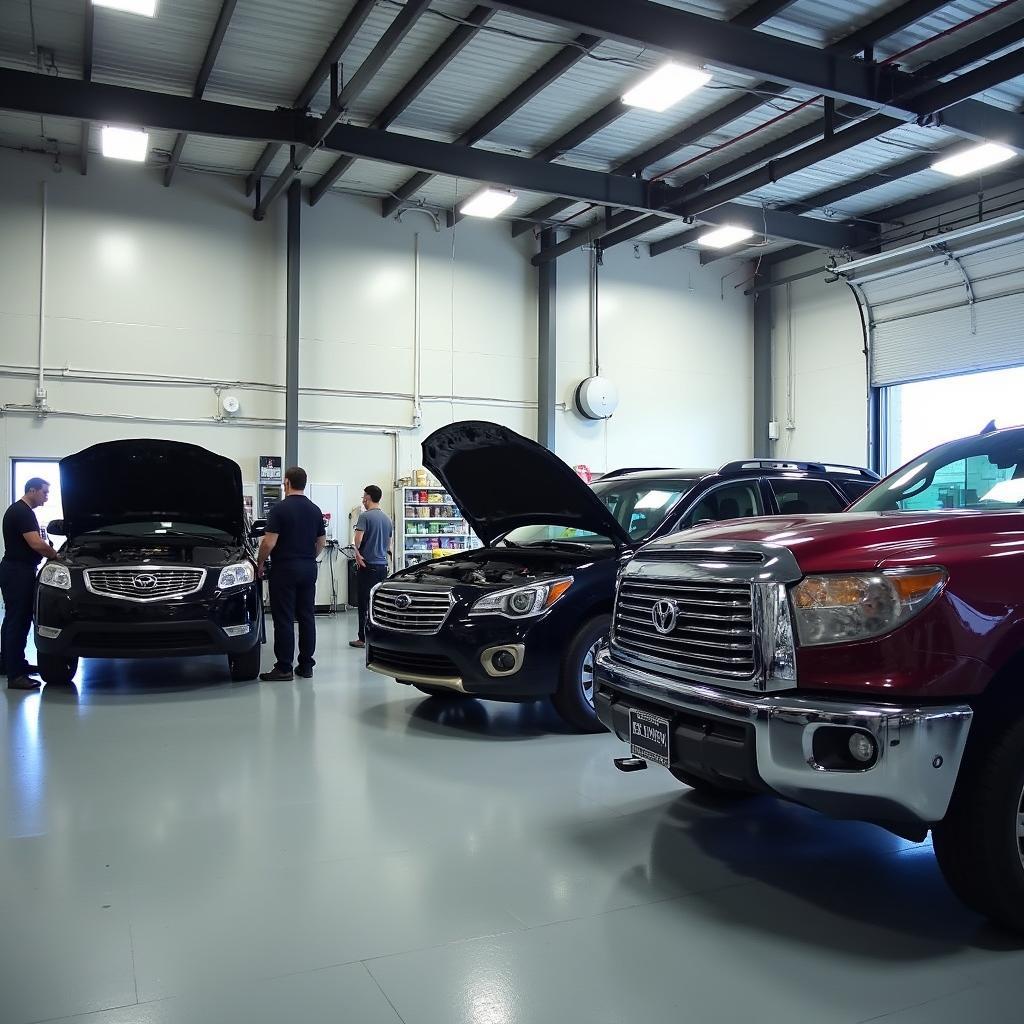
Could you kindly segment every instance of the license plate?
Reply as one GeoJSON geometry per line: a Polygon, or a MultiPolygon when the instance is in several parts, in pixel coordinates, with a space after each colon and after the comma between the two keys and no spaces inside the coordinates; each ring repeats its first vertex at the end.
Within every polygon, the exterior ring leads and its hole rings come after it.
{"type": "Polygon", "coordinates": [[[638,709],[629,709],[629,731],[631,752],[636,756],[656,763],[665,767],[669,767],[670,735],[670,725],[669,720],[638,709]]]}

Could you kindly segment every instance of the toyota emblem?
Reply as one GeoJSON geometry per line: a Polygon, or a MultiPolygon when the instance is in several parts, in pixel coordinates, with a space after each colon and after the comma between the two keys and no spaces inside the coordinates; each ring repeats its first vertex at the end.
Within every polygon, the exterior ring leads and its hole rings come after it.
{"type": "Polygon", "coordinates": [[[410,595],[406,594],[398,594],[395,599],[395,607],[400,610],[408,609],[412,604],[412,599],[410,595]]]}
{"type": "Polygon", "coordinates": [[[660,634],[665,635],[672,633],[676,627],[678,615],[678,608],[675,601],[663,599],[655,603],[650,613],[655,630],[660,634]]]}
{"type": "Polygon", "coordinates": [[[151,574],[141,574],[134,577],[133,582],[135,589],[140,590],[153,590],[157,585],[158,581],[156,576],[151,574]]]}

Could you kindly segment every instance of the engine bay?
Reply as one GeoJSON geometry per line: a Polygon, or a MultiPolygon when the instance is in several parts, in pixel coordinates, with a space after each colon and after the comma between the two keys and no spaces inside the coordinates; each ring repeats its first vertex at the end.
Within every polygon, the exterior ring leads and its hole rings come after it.
{"type": "Polygon", "coordinates": [[[487,587],[496,586],[511,586],[559,575],[569,574],[583,561],[592,561],[592,555],[575,556],[571,553],[546,550],[531,553],[520,549],[501,553],[485,550],[466,557],[452,557],[437,561],[428,561],[409,568],[400,575],[402,579],[417,582],[453,582],[487,587]]]}

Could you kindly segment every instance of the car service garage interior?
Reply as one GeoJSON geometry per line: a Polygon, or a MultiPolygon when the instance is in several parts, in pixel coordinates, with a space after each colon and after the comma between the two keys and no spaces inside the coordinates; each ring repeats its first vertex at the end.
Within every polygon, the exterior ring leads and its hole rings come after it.
{"type": "Polygon", "coordinates": [[[656,1020],[706,1024],[1005,1024],[1020,1019],[1024,900],[1024,1],[981,0],[0,0],[0,459],[5,483],[0,591],[0,1024],[628,1024],[656,1020]]]}

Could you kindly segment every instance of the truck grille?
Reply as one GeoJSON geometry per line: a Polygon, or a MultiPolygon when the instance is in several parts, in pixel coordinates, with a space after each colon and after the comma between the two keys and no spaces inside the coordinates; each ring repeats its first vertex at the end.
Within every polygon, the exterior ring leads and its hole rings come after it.
{"type": "Polygon", "coordinates": [[[375,591],[371,607],[371,619],[374,624],[391,629],[406,632],[424,634],[436,633],[445,621],[452,605],[452,593],[446,590],[416,591],[394,587],[382,586],[375,591]]]}
{"type": "Polygon", "coordinates": [[[194,594],[202,588],[206,574],[205,570],[196,568],[154,567],[143,566],[111,569],[90,569],[85,572],[85,583],[88,590],[96,595],[143,603],[172,599],[194,594]]]}
{"type": "Polygon", "coordinates": [[[632,656],[666,662],[679,669],[732,680],[750,680],[757,670],[753,628],[752,592],[750,584],[687,580],[638,581],[626,578],[621,581],[616,606],[614,643],[632,656]]]}

